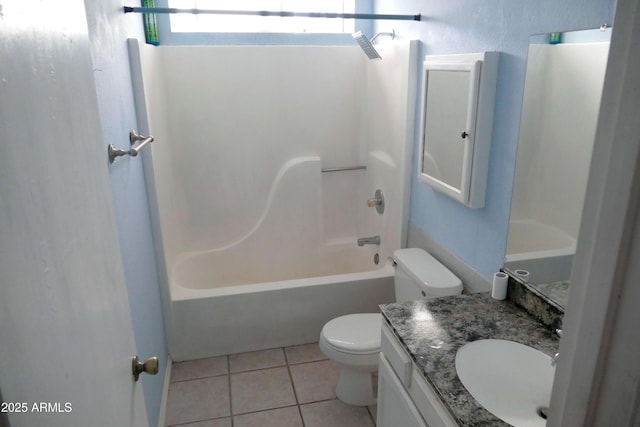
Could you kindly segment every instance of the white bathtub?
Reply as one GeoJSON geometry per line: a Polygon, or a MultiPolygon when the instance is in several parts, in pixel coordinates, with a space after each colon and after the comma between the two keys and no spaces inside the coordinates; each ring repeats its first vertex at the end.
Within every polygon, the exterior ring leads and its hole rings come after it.
{"type": "Polygon", "coordinates": [[[299,265],[292,269],[282,265],[259,272],[255,264],[244,264],[242,260],[224,266],[215,254],[185,257],[175,269],[170,285],[172,318],[169,345],[173,360],[178,361],[313,342],[317,341],[322,326],[329,320],[340,315],[356,312],[378,312],[378,304],[393,301],[393,269],[385,259],[377,267],[373,262],[373,247],[360,248],[355,245],[340,245],[342,248],[331,248],[329,256],[316,260],[316,265],[306,272],[302,272],[299,265]],[[331,262],[339,257],[341,262],[331,262]]]}
{"type": "Polygon", "coordinates": [[[576,239],[560,229],[529,219],[510,221],[505,260],[505,266],[511,270],[522,269],[530,272],[530,282],[535,283],[549,283],[566,280],[570,278],[572,264],[576,246],[576,239]]]}

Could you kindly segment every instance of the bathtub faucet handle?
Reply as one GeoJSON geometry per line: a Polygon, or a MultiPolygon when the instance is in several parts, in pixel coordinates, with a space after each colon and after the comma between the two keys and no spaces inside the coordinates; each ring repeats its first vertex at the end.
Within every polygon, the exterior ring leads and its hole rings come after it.
{"type": "Polygon", "coordinates": [[[373,198],[367,200],[367,206],[370,207],[375,207],[378,213],[381,214],[384,212],[385,203],[384,199],[384,195],[380,189],[377,189],[373,198]]]}

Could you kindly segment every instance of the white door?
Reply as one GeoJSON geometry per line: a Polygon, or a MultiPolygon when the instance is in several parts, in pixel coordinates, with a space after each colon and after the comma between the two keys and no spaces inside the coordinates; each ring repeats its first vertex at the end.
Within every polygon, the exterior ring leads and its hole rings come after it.
{"type": "Polygon", "coordinates": [[[2,0],[0,4],[0,388],[3,399],[0,410],[7,411],[11,427],[64,426],[148,426],[140,381],[134,382],[131,373],[131,358],[135,349],[112,203],[106,156],[103,143],[94,84],[83,0],[46,1],[28,0],[2,0]]]}

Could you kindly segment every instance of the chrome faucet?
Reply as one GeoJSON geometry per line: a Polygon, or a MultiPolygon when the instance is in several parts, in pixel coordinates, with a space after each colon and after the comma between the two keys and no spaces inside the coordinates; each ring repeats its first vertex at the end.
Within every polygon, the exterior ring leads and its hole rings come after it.
{"type": "Polygon", "coordinates": [[[381,236],[377,235],[375,236],[359,238],[358,237],[357,242],[358,246],[371,245],[380,245],[380,237],[381,236]]]}

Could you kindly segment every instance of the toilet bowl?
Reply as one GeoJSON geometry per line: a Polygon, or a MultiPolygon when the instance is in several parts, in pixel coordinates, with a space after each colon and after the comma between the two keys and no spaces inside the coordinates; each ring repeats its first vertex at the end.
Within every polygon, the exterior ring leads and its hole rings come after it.
{"type": "Polygon", "coordinates": [[[343,402],[351,405],[364,406],[375,404],[376,400],[373,383],[372,373],[377,372],[378,360],[378,355],[381,345],[380,336],[382,317],[377,313],[360,313],[341,316],[330,321],[323,327],[319,341],[319,347],[326,356],[341,366],[341,370],[335,395],[343,402]]]}
{"type": "MultiPolygon", "coordinates": [[[[337,397],[343,402],[351,405],[364,406],[376,404],[375,388],[372,374],[377,372],[378,360],[381,344],[381,330],[382,316],[378,313],[358,313],[344,315],[331,320],[324,325],[319,338],[319,347],[327,357],[340,365],[341,369],[336,392],[337,397]]],[[[394,281],[396,301],[401,302],[420,299],[456,295],[462,293],[462,281],[429,254],[421,249],[409,248],[395,251],[393,259],[396,264],[394,281]]]]}

